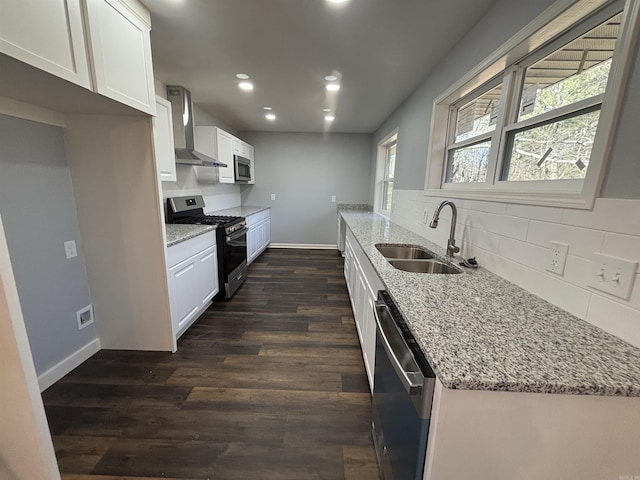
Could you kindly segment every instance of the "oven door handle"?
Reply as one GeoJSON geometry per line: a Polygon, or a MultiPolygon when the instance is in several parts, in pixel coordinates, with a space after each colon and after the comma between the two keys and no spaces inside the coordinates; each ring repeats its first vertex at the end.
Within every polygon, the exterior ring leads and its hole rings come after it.
{"type": "Polygon", "coordinates": [[[226,242],[229,243],[238,238],[246,234],[247,230],[247,228],[244,228],[237,230],[229,235],[226,236],[226,242]]]}
{"type": "Polygon", "coordinates": [[[421,394],[425,378],[421,371],[406,371],[403,367],[398,358],[403,356],[403,352],[395,352],[388,339],[385,334],[380,317],[386,311],[387,315],[391,315],[388,306],[383,302],[378,299],[375,303],[374,312],[377,329],[380,339],[388,358],[402,383],[407,393],[413,396],[417,396],[421,394]]]}

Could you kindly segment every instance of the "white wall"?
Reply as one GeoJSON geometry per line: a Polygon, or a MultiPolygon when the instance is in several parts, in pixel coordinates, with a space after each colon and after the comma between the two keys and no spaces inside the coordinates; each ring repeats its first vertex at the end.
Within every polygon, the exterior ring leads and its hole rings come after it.
{"type": "Polygon", "coordinates": [[[370,151],[371,136],[366,134],[320,134],[244,132],[243,139],[255,147],[255,185],[242,186],[242,205],[266,205],[271,207],[271,242],[280,243],[310,245],[336,245],[336,203],[331,203],[331,196],[335,194],[337,203],[367,203],[369,183],[370,151]],[[270,199],[271,193],[276,195],[275,202],[270,199]]]}
{"type": "Polygon", "coordinates": [[[8,245],[36,370],[41,375],[97,339],[94,324],[79,330],[75,313],[91,304],[87,274],[70,171],[66,154],[63,129],[26,120],[0,115],[0,143],[2,150],[0,161],[0,211],[4,222],[8,245]],[[64,241],[75,240],[78,256],[71,259],[65,259],[64,241]]]}

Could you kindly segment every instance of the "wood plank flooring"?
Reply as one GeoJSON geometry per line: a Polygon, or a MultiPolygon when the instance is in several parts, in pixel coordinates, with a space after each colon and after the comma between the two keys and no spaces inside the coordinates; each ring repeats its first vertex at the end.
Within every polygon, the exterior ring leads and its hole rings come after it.
{"type": "Polygon", "coordinates": [[[269,249],[250,266],[248,280],[230,301],[215,303],[180,340],[177,353],[118,351],[101,351],[42,394],[63,480],[163,479],[378,480],[378,472],[370,434],[371,399],[342,270],[343,261],[336,251],[269,249]]]}

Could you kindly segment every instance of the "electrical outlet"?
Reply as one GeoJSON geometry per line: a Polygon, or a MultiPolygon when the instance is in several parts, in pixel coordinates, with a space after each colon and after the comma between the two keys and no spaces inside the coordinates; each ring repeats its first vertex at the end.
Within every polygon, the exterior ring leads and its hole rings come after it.
{"type": "Polygon", "coordinates": [[[276,199],[276,195],[277,194],[273,193],[270,195],[271,201],[275,201],[276,199]]]}
{"type": "Polygon", "coordinates": [[[628,299],[631,292],[637,271],[638,263],[636,262],[594,252],[593,257],[591,275],[588,284],[591,287],[624,299],[628,299]]]}
{"type": "Polygon", "coordinates": [[[331,197],[331,201],[332,203],[336,203],[337,199],[336,195],[332,195],[331,197]]]}
{"type": "Polygon", "coordinates": [[[72,241],[68,241],[64,242],[64,246],[66,258],[68,259],[73,258],[77,256],[77,252],[76,245],[75,241],[71,240],[72,241]]]}
{"type": "Polygon", "coordinates": [[[550,271],[559,275],[563,275],[568,253],[569,245],[561,242],[551,241],[549,247],[547,258],[546,270],[550,271]]]}
{"type": "Polygon", "coordinates": [[[423,224],[427,224],[428,218],[428,209],[425,209],[423,213],[422,222],[423,224]]]}
{"type": "Polygon", "coordinates": [[[77,317],[78,329],[82,329],[94,322],[93,314],[92,305],[88,305],[88,306],[76,312],[77,317]]]}

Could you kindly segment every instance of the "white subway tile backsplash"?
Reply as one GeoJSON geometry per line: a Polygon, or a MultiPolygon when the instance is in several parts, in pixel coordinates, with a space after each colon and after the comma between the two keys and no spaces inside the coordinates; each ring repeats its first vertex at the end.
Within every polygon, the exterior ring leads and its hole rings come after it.
{"type": "Polygon", "coordinates": [[[498,253],[499,249],[501,236],[487,231],[485,230],[477,229],[468,225],[458,225],[458,231],[462,232],[458,235],[466,243],[475,245],[489,252],[498,253]]]}
{"type": "Polygon", "coordinates": [[[610,233],[606,233],[603,246],[600,253],[604,253],[634,261],[640,261],[640,237],[610,233]]]}
{"type": "Polygon", "coordinates": [[[547,273],[524,267],[522,273],[522,283],[517,283],[527,290],[541,297],[580,318],[584,319],[586,316],[591,296],[590,292],[555,277],[553,273],[547,273]]]}
{"type": "Polygon", "coordinates": [[[609,232],[619,233],[640,236],[640,200],[610,199],[603,199],[601,198],[596,200],[595,205],[593,210],[564,209],[562,221],[564,224],[584,227],[609,232]]]}
{"type": "Polygon", "coordinates": [[[505,279],[515,284],[522,286],[519,282],[522,278],[523,265],[482,249],[474,245],[471,256],[475,256],[480,266],[484,267],[505,279]]]}
{"type": "Polygon", "coordinates": [[[592,263],[591,260],[581,257],[570,255],[568,255],[563,277],[565,281],[585,289],[589,290],[588,283],[591,272],[591,267],[592,263]]]}
{"type": "Polygon", "coordinates": [[[599,252],[604,241],[605,233],[600,231],[568,226],[554,223],[543,222],[531,220],[528,233],[526,240],[531,243],[547,248],[550,241],[558,241],[569,244],[569,254],[586,258],[591,258],[592,252],[599,252]]]}
{"type": "Polygon", "coordinates": [[[524,240],[526,239],[529,226],[529,220],[521,218],[502,215],[483,213],[487,230],[493,233],[517,239],[524,240]]]}
{"type": "Polygon", "coordinates": [[[498,202],[478,201],[472,201],[470,208],[476,211],[484,212],[489,213],[494,213],[504,215],[507,213],[507,204],[498,202]]]}
{"type": "Polygon", "coordinates": [[[525,242],[505,237],[501,238],[498,253],[502,256],[516,262],[537,270],[544,271],[547,257],[547,249],[525,242]]]}
{"type": "MultiPolygon", "coordinates": [[[[581,318],[587,318],[591,322],[640,347],[640,274],[638,274],[629,301],[616,298],[589,288],[587,284],[591,271],[591,260],[593,252],[600,252],[640,262],[640,200],[597,199],[594,211],[562,209],[562,208],[452,199],[458,208],[458,223],[456,229],[456,239],[464,257],[475,256],[480,264],[491,271],[581,318]],[[545,270],[547,251],[552,240],[568,243],[570,247],[564,274],[559,276],[545,270]]],[[[433,230],[423,223],[424,209],[428,210],[430,221],[436,208],[445,198],[424,196],[421,191],[395,190],[393,220],[444,248],[449,232],[451,209],[443,209],[439,227],[433,230]]]]}
{"type": "Polygon", "coordinates": [[[635,309],[628,307],[596,294],[593,294],[591,300],[586,320],[608,332],[640,348],[640,310],[635,309]]]}
{"type": "Polygon", "coordinates": [[[512,216],[526,218],[533,220],[538,220],[555,223],[560,223],[562,218],[563,212],[562,208],[547,207],[528,205],[507,204],[506,207],[506,214],[512,216]]]}

